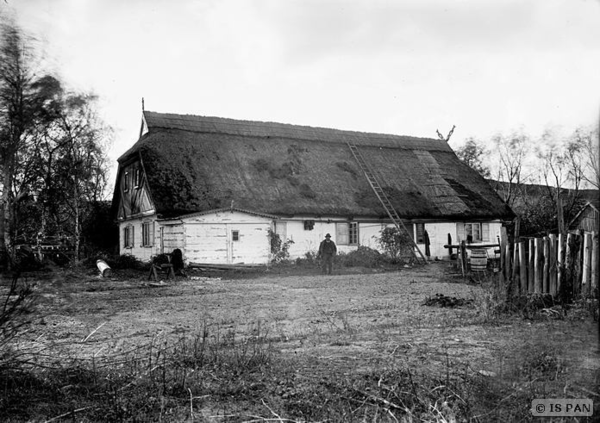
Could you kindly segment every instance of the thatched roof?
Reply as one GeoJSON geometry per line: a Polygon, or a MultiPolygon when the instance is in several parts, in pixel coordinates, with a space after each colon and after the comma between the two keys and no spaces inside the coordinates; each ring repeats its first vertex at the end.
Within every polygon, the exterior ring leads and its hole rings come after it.
{"type": "Polygon", "coordinates": [[[400,216],[407,218],[471,219],[512,218],[513,214],[479,174],[461,162],[444,140],[337,130],[266,122],[257,122],[198,116],[167,114],[145,111],[143,115],[143,134],[137,143],[118,160],[122,164],[140,158],[143,163],[151,195],[159,214],[170,216],[228,207],[233,200],[235,207],[277,215],[312,215],[323,216],[384,217],[385,213],[346,143],[350,142],[358,146],[367,163],[371,166],[400,216]]]}

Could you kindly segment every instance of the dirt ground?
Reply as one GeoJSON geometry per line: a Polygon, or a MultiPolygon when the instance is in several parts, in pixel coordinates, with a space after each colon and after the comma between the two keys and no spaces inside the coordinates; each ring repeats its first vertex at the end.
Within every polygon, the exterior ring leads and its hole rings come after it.
{"type": "Polygon", "coordinates": [[[310,358],[307,365],[349,372],[358,371],[374,362],[395,361],[425,367],[433,372],[441,371],[451,363],[485,375],[508,376],[528,345],[550,345],[559,351],[561,368],[569,374],[563,380],[571,395],[585,395],[599,402],[600,358],[597,325],[588,314],[572,312],[566,320],[553,318],[529,320],[516,316],[491,322],[485,320],[485,294],[480,284],[464,281],[448,263],[438,262],[425,266],[391,272],[355,271],[329,276],[310,271],[299,274],[275,272],[248,277],[190,272],[187,276],[160,282],[147,281],[144,276],[130,277],[114,272],[111,278],[57,274],[51,279],[38,283],[39,305],[22,348],[37,348],[58,359],[65,355],[89,359],[124,353],[138,346],[194,335],[206,330],[213,336],[234,336],[242,338],[259,334],[266,335],[278,351],[289,356],[302,355],[310,358]],[[423,305],[424,301],[437,294],[474,301],[459,307],[447,308],[423,305]]]}

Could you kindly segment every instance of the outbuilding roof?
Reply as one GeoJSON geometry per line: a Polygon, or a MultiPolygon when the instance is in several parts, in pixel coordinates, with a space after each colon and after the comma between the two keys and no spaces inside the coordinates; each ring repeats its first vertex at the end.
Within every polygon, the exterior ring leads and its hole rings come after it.
{"type": "Polygon", "coordinates": [[[514,215],[482,177],[459,160],[446,141],[439,139],[369,133],[268,122],[259,122],[210,117],[159,113],[144,111],[141,137],[135,145],[118,159],[122,166],[135,159],[142,162],[153,201],[159,214],[165,217],[205,211],[230,206],[232,199],[239,208],[274,215],[372,217],[386,217],[385,212],[348,147],[348,142],[356,145],[401,217],[409,219],[511,219],[514,215]]]}

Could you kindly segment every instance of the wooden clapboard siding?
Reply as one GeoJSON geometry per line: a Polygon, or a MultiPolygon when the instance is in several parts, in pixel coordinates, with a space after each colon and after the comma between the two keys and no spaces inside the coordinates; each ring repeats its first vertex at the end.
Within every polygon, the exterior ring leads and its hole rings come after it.
{"type": "Polygon", "coordinates": [[[267,233],[272,226],[273,218],[230,209],[228,210],[218,210],[213,212],[193,214],[182,218],[182,223],[185,228],[185,261],[196,263],[227,264],[241,263],[250,264],[261,264],[268,263],[270,256],[270,241],[267,233]],[[232,238],[233,231],[237,231],[239,237],[237,241],[232,238]]]}
{"type": "Polygon", "coordinates": [[[234,223],[186,223],[186,261],[197,263],[224,263],[233,264],[237,263],[254,264],[268,263],[270,256],[270,242],[268,236],[268,231],[271,226],[269,222],[248,224],[234,223]],[[235,241],[232,236],[233,231],[237,231],[239,239],[235,241]]]}
{"type": "Polygon", "coordinates": [[[183,224],[170,224],[161,226],[162,230],[162,252],[167,253],[171,253],[175,249],[181,249],[185,253],[185,243],[184,228],[183,224]]]}

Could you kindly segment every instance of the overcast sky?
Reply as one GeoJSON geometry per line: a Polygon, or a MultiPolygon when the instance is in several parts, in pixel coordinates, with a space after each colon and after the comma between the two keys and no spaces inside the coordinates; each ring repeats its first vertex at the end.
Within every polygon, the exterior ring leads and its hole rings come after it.
{"type": "Polygon", "coordinates": [[[444,134],[457,125],[450,144],[457,147],[468,137],[486,140],[497,131],[507,133],[523,126],[535,139],[547,125],[561,126],[568,131],[579,126],[596,124],[600,110],[600,0],[345,0],[8,0],[0,2],[1,8],[14,16],[18,24],[41,40],[48,67],[76,89],[95,92],[101,99],[101,112],[107,123],[115,128],[115,139],[109,156],[114,160],[137,140],[141,116],[141,100],[144,96],[146,110],[276,122],[435,138],[437,128],[444,134]]]}

